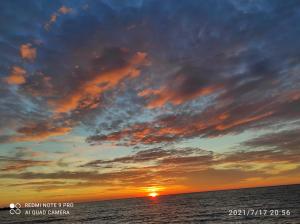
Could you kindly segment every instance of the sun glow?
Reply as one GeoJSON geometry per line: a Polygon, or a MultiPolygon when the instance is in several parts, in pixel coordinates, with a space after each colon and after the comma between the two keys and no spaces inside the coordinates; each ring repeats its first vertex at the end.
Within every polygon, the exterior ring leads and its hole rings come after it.
{"type": "Polygon", "coordinates": [[[148,194],[146,195],[152,198],[154,198],[160,195],[160,194],[165,188],[161,186],[151,186],[143,188],[143,191],[148,194]]]}
{"type": "Polygon", "coordinates": [[[158,193],[156,192],[152,192],[148,194],[148,196],[153,197],[153,198],[158,196],[158,193]]]}

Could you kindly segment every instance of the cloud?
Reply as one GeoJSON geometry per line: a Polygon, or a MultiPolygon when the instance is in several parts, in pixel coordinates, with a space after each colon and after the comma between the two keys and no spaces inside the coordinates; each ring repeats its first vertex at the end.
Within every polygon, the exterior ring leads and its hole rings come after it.
{"type": "Polygon", "coordinates": [[[27,78],[26,83],[20,88],[23,90],[26,95],[28,95],[32,97],[50,97],[56,94],[55,93],[54,87],[51,81],[53,79],[49,76],[47,76],[47,75],[40,72],[39,72],[37,73],[36,73],[27,78]]]}
{"type": "Polygon", "coordinates": [[[17,172],[27,170],[25,169],[39,166],[47,166],[51,164],[51,161],[36,160],[32,160],[31,158],[26,159],[28,155],[27,153],[27,156],[21,155],[16,154],[15,156],[11,157],[4,156],[0,156],[1,171],[6,172],[17,172]]]}
{"type": "Polygon", "coordinates": [[[200,68],[189,66],[187,66],[182,68],[172,76],[168,82],[168,86],[162,87],[156,90],[146,89],[139,93],[139,96],[146,97],[151,97],[150,101],[146,107],[151,108],[161,107],[167,103],[172,103],[173,105],[177,105],[196,98],[199,97],[209,95],[215,93],[223,88],[225,83],[222,83],[222,80],[216,81],[216,82],[212,79],[213,75],[213,71],[203,70],[200,68]]]}
{"type": "Polygon", "coordinates": [[[279,150],[277,149],[255,150],[242,150],[225,153],[212,153],[214,152],[196,148],[186,148],[170,149],[155,148],[151,149],[143,150],[128,156],[120,157],[110,160],[93,160],[78,167],[93,168],[101,167],[104,168],[115,168],[130,167],[135,167],[135,165],[144,166],[149,165],[162,170],[171,168],[172,167],[179,167],[192,170],[199,169],[205,169],[217,167],[238,167],[243,169],[249,165],[248,169],[261,169],[263,170],[261,165],[266,166],[277,163],[295,165],[300,161],[300,154],[296,152],[290,152],[283,149],[279,150]]]}
{"type": "Polygon", "coordinates": [[[80,166],[81,167],[98,167],[115,164],[138,164],[150,162],[155,162],[159,164],[166,164],[174,162],[174,160],[178,159],[179,160],[183,158],[191,158],[192,160],[196,158],[201,158],[208,155],[211,159],[211,153],[201,149],[195,148],[172,149],[167,149],[165,150],[161,148],[152,148],[154,149],[149,149],[141,151],[138,152],[132,155],[123,157],[116,158],[112,160],[95,160],[80,166]],[[188,157],[192,155],[200,155],[202,156],[194,157],[188,157]]]}
{"type": "Polygon", "coordinates": [[[72,126],[69,126],[65,124],[58,124],[54,122],[50,121],[40,121],[42,122],[37,122],[28,124],[19,128],[16,130],[16,134],[12,135],[1,136],[0,141],[0,142],[5,143],[15,142],[34,141],[41,141],[45,140],[50,137],[64,135],[68,133],[72,130],[72,126]]]}
{"type": "Polygon", "coordinates": [[[11,173],[13,174],[4,174],[0,176],[3,178],[11,178],[30,179],[65,179],[86,180],[95,180],[100,178],[101,179],[105,181],[109,180],[110,181],[114,179],[121,179],[119,178],[130,179],[135,178],[140,175],[145,173],[144,171],[132,170],[134,171],[121,172],[101,173],[86,171],[79,171],[75,172],[63,171],[49,173],[29,172],[25,172],[17,174],[11,173]]]}
{"type": "MultiPolygon", "coordinates": [[[[138,67],[146,63],[146,53],[138,52],[127,60],[124,65],[103,71],[104,72],[96,71],[89,75],[86,79],[82,79],[78,80],[77,86],[73,86],[72,90],[64,96],[57,100],[51,102],[54,108],[55,112],[60,113],[65,113],[76,109],[93,108],[97,107],[101,96],[104,92],[109,90],[115,87],[122,81],[127,78],[136,78],[140,73],[138,67]]],[[[121,48],[116,54],[126,54],[121,48]]],[[[105,54],[103,60],[107,60],[105,58],[105,54]]],[[[98,61],[102,64],[101,60],[98,61]]]]}
{"type": "Polygon", "coordinates": [[[69,8],[65,6],[62,6],[62,7],[58,9],[58,12],[62,14],[67,14],[71,12],[72,12],[72,8],[69,8]]]}
{"type": "Polygon", "coordinates": [[[266,150],[252,151],[242,151],[234,152],[227,154],[222,160],[221,158],[222,163],[257,163],[270,164],[278,162],[285,162],[291,164],[297,164],[300,160],[300,154],[296,152],[296,153],[287,152],[285,148],[281,148],[280,150],[270,149],[266,150]]]}
{"type": "Polygon", "coordinates": [[[50,164],[50,162],[48,161],[43,161],[25,160],[13,161],[9,161],[5,160],[10,164],[6,164],[3,168],[2,166],[1,171],[20,171],[24,170],[28,168],[39,166],[45,166],[50,164]]]}
{"type": "Polygon", "coordinates": [[[231,169],[215,169],[211,168],[213,169],[206,169],[198,171],[194,171],[187,174],[186,178],[183,180],[184,184],[191,187],[194,186],[201,186],[202,189],[208,188],[212,188],[221,189],[218,187],[222,186],[226,186],[230,188],[234,188],[232,187],[237,186],[243,185],[241,184],[252,178],[263,177],[267,179],[267,175],[264,174],[264,172],[258,171],[249,170],[231,169]]]}
{"type": "Polygon", "coordinates": [[[12,70],[9,76],[5,78],[6,83],[7,83],[11,85],[20,85],[25,83],[26,81],[26,71],[22,68],[18,66],[14,66],[13,65],[12,70]]]}
{"type": "Polygon", "coordinates": [[[19,136],[15,136],[14,139],[16,141],[23,141],[42,140],[47,138],[51,136],[63,135],[67,133],[72,129],[69,127],[65,127],[61,126],[57,127],[51,125],[53,124],[45,123],[40,123],[38,124],[34,124],[22,127],[17,130],[17,131],[20,135],[19,136]]]}
{"type": "MultiPolygon", "coordinates": [[[[248,147],[251,148],[269,148],[272,150],[281,150],[287,152],[297,152],[300,148],[300,138],[299,140],[300,129],[293,129],[289,130],[286,130],[273,133],[266,134],[249,140],[243,143],[243,145],[248,147]]],[[[295,159],[297,158],[296,156],[295,159]]]]}
{"type": "Polygon", "coordinates": [[[15,156],[13,157],[20,159],[40,157],[42,154],[43,156],[43,152],[37,151],[33,151],[32,149],[24,147],[16,147],[16,149],[15,156]]]}
{"type": "Polygon", "coordinates": [[[199,155],[183,157],[171,157],[163,159],[161,162],[162,165],[175,165],[179,167],[182,166],[186,165],[191,166],[199,166],[198,169],[202,165],[206,168],[215,162],[212,154],[207,154],[209,155],[199,155]]]}
{"type": "Polygon", "coordinates": [[[61,6],[58,10],[51,15],[50,20],[46,23],[44,27],[45,27],[46,30],[49,30],[53,23],[54,24],[56,22],[59,16],[71,13],[73,10],[74,9],[65,6],[61,6]]]}
{"type": "MultiPolygon", "coordinates": [[[[248,117],[243,119],[237,120],[228,124],[221,124],[216,126],[216,130],[221,131],[222,131],[233,128],[233,127],[240,126],[245,124],[250,123],[254,121],[258,121],[270,116],[271,115],[274,113],[271,111],[269,112],[264,113],[266,114],[261,114],[254,116],[248,117]]],[[[221,115],[220,114],[220,119],[223,120],[227,119],[227,116],[221,115]]]]}
{"type": "Polygon", "coordinates": [[[0,156],[0,160],[1,168],[2,171],[8,172],[12,171],[13,172],[17,172],[25,170],[29,168],[40,166],[47,166],[51,164],[51,161],[42,160],[38,160],[39,157],[42,157],[43,153],[38,151],[33,151],[32,149],[24,147],[16,147],[15,151],[14,151],[12,156],[0,156]]]}
{"type": "Polygon", "coordinates": [[[180,114],[169,114],[158,117],[152,121],[141,123],[137,123],[122,130],[113,132],[106,134],[98,134],[87,138],[87,143],[96,144],[108,141],[111,142],[118,142],[131,145],[146,144],[155,144],[167,142],[174,142],[197,137],[216,137],[228,134],[236,134],[248,130],[262,128],[267,128],[273,126],[275,119],[278,123],[296,119],[300,115],[298,106],[300,101],[296,98],[295,99],[279,95],[271,99],[261,100],[254,102],[242,102],[238,104],[234,101],[208,107],[200,112],[195,112],[191,109],[190,114],[186,111],[180,114]]]}
{"type": "Polygon", "coordinates": [[[33,61],[36,57],[37,53],[36,52],[36,48],[32,47],[32,44],[28,43],[26,44],[22,44],[20,47],[20,53],[22,58],[25,59],[30,60],[28,61],[33,61]]]}
{"type": "Polygon", "coordinates": [[[45,186],[52,185],[63,185],[66,183],[63,181],[33,181],[31,182],[19,183],[9,184],[5,185],[8,187],[16,187],[20,186],[24,187],[29,186],[33,187],[31,186],[42,185],[40,186],[47,185],[45,186]]]}

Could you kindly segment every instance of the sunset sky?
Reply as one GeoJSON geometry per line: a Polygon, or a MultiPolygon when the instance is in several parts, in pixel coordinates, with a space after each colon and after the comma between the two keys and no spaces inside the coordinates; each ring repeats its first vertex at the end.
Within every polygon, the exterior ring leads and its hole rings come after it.
{"type": "Polygon", "coordinates": [[[300,1],[271,0],[267,1],[209,0],[160,1],[148,0],[108,1],[76,1],[2,0],[0,6],[0,205],[5,206],[12,202],[72,201],[84,201],[143,196],[153,193],[163,194],[300,183],[300,1]]]}

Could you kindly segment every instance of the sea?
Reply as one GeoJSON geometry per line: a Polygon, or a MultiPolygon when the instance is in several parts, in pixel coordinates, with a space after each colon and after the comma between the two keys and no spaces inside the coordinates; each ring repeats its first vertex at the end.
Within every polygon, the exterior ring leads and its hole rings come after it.
{"type": "Polygon", "coordinates": [[[181,223],[234,224],[256,224],[260,223],[267,224],[300,224],[300,185],[288,185],[286,186],[266,187],[205,192],[160,196],[153,198],[149,197],[141,198],[120,199],[116,200],[79,203],[75,203],[73,207],[68,209],[69,214],[61,215],[46,214],[32,215],[25,214],[25,209],[21,207],[21,214],[10,214],[8,210],[0,210],[0,224],[25,223],[42,223],[75,224],[79,223],[116,224],[168,224],[181,223]]]}

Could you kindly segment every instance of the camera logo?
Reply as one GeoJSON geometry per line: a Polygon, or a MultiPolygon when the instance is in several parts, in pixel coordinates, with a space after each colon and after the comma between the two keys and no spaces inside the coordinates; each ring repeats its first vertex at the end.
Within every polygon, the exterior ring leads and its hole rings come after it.
{"type": "Polygon", "coordinates": [[[10,211],[9,211],[11,215],[17,215],[21,214],[21,210],[20,207],[21,209],[21,204],[17,203],[12,203],[8,206],[10,207],[10,211]]]}

